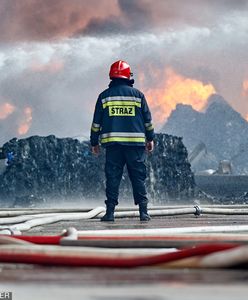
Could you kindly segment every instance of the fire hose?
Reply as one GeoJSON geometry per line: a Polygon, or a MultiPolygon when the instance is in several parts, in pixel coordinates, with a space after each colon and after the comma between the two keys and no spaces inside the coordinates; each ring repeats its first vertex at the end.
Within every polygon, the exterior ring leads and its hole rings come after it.
{"type": "MultiPolygon", "coordinates": [[[[105,208],[101,207],[96,208],[86,212],[74,213],[73,212],[67,213],[37,214],[29,215],[29,214],[20,216],[4,218],[0,218],[0,234],[19,234],[23,231],[27,231],[36,226],[44,225],[53,223],[61,221],[70,221],[83,219],[98,218],[105,212],[105,208]],[[14,224],[10,225],[3,226],[5,224],[14,224]]],[[[213,208],[194,206],[195,207],[173,208],[169,209],[151,210],[150,213],[151,216],[168,216],[183,215],[192,214],[196,216],[199,216],[205,213],[208,214],[233,215],[244,215],[248,214],[248,209],[239,209],[235,208],[231,209],[225,208],[213,208]]],[[[139,212],[135,210],[136,211],[117,211],[115,214],[116,218],[131,217],[135,217],[139,216],[139,212]]],[[[241,231],[248,231],[248,226],[244,225],[235,226],[230,230],[241,231]]],[[[211,232],[225,232],[229,230],[228,227],[222,227],[215,229],[213,227],[211,232]]],[[[203,232],[205,228],[201,228],[201,232],[203,232]]],[[[185,232],[193,232],[188,230],[187,228],[185,232]]],[[[196,228],[196,233],[198,230],[196,228]]]]}
{"type": "MultiPolygon", "coordinates": [[[[27,242],[44,245],[78,246],[91,247],[116,248],[127,248],[129,249],[134,248],[138,249],[147,248],[151,249],[160,248],[169,248],[167,247],[181,248],[187,246],[193,246],[205,243],[212,244],[221,243],[244,244],[248,244],[248,235],[221,234],[216,235],[204,233],[189,233],[185,234],[181,233],[168,233],[165,228],[160,230],[154,229],[148,234],[146,229],[132,230],[125,230],[119,231],[113,230],[113,234],[109,235],[105,230],[87,231],[78,231],[74,228],[69,228],[68,230],[63,232],[62,235],[46,236],[16,235],[12,235],[13,238],[27,242]]],[[[201,227],[199,227],[200,232],[201,227]]]]}
{"type": "MultiPolygon", "coordinates": [[[[238,232],[248,233],[248,225],[229,225],[227,226],[208,226],[176,228],[171,228],[107,230],[93,230],[78,231],[72,229],[59,236],[28,236],[16,235],[0,237],[0,261],[3,262],[77,266],[89,266],[127,268],[143,266],[184,267],[210,268],[217,267],[229,267],[248,264],[248,246],[243,245],[248,243],[248,235],[233,235],[238,232]],[[139,248],[154,248],[149,250],[141,249],[137,256],[137,249],[127,249],[128,247],[139,248]],[[179,251],[171,247],[182,247],[179,251]],[[165,250],[166,246],[170,248],[165,250]],[[1,245],[5,243],[9,245],[1,245]]],[[[30,211],[34,214],[17,215],[17,211],[10,217],[0,219],[1,227],[0,234],[18,234],[33,227],[61,221],[79,220],[99,217],[105,212],[105,208],[99,207],[89,211],[72,212],[49,210],[44,211],[40,210],[30,211]]],[[[227,208],[194,206],[190,207],[159,209],[150,210],[151,216],[166,216],[190,214],[197,216],[205,213],[209,214],[240,215],[248,214],[247,208],[239,209],[235,207],[231,209],[227,208]]],[[[138,215],[138,211],[116,211],[116,217],[129,217],[138,215]]],[[[20,209],[20,213],[25,212],[20,209]]]]}
{"type": "MultiPolygon", "coordinates": [[[[0,214],[0,218],[6,217],[10,217],[28,215],[40,214],[51,213],[74,213],[89,212],[93,207],[84,208],[1,208],[0,214]]],[[[230,210],[230,214],[236,212],[236,214],[247,214],[248,205],[222,205],[200,206],[196,205],[191,208],[194,213],[198,207],[202,213],[214,211],[219,214],[227,214],[230,210]]],[[[172,206],[150,206],[149,211],[171,210],[189,208],[189,205],[176,205],[172,206]]],[[[116,212],[139,211],[134,207],[122,207],[117,206],[115,210],[116,212]]]]}
{"type": "MultiPolygon", "coordinates": [[[[202,245],[195,247],[167,253],[167,252],[159,254],[134,255],[133,253],[124,253],[120,251],[116,252],[107,250],[101,250],[92,248],[88,249],[71,247],[47,246],[43,246],[37,245],[33,246],[27,245],[8,245],[0,246],[0,262],[19,263],[54,265],[73,266],[102,267],[129,268],[151,266],[156,266],[162,264],[170,263],[181,260],[196,257],[200,257],[219,252],[225,253],[228,250],[235,250],[239,246],[231,244],[216,244],[214,245],[202,245]]],[[[197,262],[194,267],[206,267],[207,263],[203,264],[197,262]]],[[[247,246],[241,250],[246,254],[245,258],[247,261],[248,253],[247,246]]],[[[239,263],[242,261],[240,258],[239,263]]]]}
{"type": "Polygon", "coordinates": [[[105,208],[101,207],[97,207],[97,208],[91,210],[91,211],[83,213],[75,213],[63,214],[59,214],[41,217],[36,218],[34,215],[31,220],[27,220],[26,222],[18,224],[3,227],[2,225],[0,228],[0,234],[21,234],[21,231],[25,231],[29,230],[33,227],[42,225],[49,224],[61,221],[68,221],[85,219],[89,219],[94,217],[100,213],[105,211],[105,208]]]}
{"type": "MultiPolygon", "coordinates": [[[[0,262],[5,263],[18,263],[50,265],[56,266],[85,267],[100,267],[123,268],[129,268],[154,266],[158,266],[166,268],[180,268],[184,267],[191,268],[226,268],[247,266],[248,258],[248,246],[243,246],[232,244],[199,245],[195,247],[169,251],[163,249],[163,253],[157,253],[149,249],[145,249],[139,253],[132,251],[123,251],[123,249],[104,249],[84,247],[77,248],[68,246],[64,247],[26,244],[21,244],[8,241],[9,244],[0,246],[0,262]]],[[[11,236],[7,238],[17,240],[11,236]]]]}

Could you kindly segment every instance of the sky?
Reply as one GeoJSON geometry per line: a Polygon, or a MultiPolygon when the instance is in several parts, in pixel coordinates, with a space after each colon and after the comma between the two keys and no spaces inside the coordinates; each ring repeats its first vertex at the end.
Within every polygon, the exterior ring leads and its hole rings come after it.
{"type": "Polygon", "coordinates": [[[22,138],[32,135],[47,135],[52,134],[61,137],[89,136],[95,102],[99,93],[109,85],[108,73],[110,65],[115,61],[121,59],[125,60],[130,64],[134,74],[135,86],[144,92],[152,111],[154,122],[158,131],[178,103],[190,104],[197,110],[203,110],[211,93],[220,93],[229,104],[246,118],[248,114],[248,0],[124,0],[0,0],[0,145],[13,137],[22,138]]]}

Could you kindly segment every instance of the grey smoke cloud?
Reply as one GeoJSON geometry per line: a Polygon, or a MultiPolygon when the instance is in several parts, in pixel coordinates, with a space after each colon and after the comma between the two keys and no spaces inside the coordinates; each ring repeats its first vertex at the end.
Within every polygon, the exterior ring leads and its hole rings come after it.
{"type": "Polygon", "coordinates": [[[28,107],[32,107],[32,125],[26,135],[37,134],[41,135],[54,134],[58,136],[74,136],[81,135],[88,136],[93,110],[98,93],[108,85],[108,72],[110,64],[117,59],[125,59],[131,64],[136,80],[136,86],[144,90],[159,87],[163,82],[162,77],[167,67],[173,68],[178,74],[213,84],[218,92],[223,95],[232,106],[244,115],[248,112],[247,95],[242,95],[243,80],[248,78],[248,29],[247,12],[248,1],[228,1],[194,0],[184,1],[162,0],[94,0],[88,1],[70,0],[0,0],[0,107],[6,102],[15,106],[15,110],[4,119],[0,119],[1,144],[13,136],[21,137],[16,131],[25,117],[24,110],[28,107]],[[144,74],[145,78],[141,81],[139,74],[144,74]],[[161,74],[161,78],[156,74],[161,74]]]}
{"type": "Polygon", "coordinates": [[[151,32],[174,28],[181,28],[188,25],[193,26],[205,26],[211,28],[215,27],[220,22],[224,22],[225,17],[230,14],[234,16],[240,12],[248,11],[248,2],[245,0],[231,1],[233,0],[222,0],[218,1],[212,0],[192,0],[184,1],[162,0],[118,0],[117,4],[120,11],[118,15],[103,17],[92,18],[85,27],[79,29],[75,35],[81,34],[84,35],[99,35],[129,33],[146,31],[151,32]]]}

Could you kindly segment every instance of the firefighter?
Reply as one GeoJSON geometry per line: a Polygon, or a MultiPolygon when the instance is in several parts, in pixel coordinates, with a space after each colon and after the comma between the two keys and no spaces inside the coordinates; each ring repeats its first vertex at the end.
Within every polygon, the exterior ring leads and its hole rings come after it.
{"type": "Polygon", "coordinates": [[[140,221],[149,221],[150,217],[147,210],[147,205],[148,201],[145,184],[146,174],[146,167],[145,162],[146,156],[146,152],[152,152],[154,147],[154,131],[151,118],[151,114],[145,98],[144,94],[137,89],[133,87],[134,80],[130,79],[132,75],[130,66],[127,62],[120,60],[113,63],[110,68],[109,76],[111,81],[108,88],[100,94],[96,103],[90,137],[93,154],[98,155],[100,151],[99,140],[102,146],[106,148],[105,177],[106,175],[106,213],[101,219],[101,221],[114,221],[114,214],[115,206],[118,205],[119,187],[123,172],[123,169],[126,164],[128,173],[132,186],[135,205],[139,205],[140,221]]]}

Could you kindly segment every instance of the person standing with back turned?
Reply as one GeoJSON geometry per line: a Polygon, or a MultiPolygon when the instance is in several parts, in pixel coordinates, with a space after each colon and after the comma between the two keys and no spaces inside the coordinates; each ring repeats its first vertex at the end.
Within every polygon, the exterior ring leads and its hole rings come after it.
{"type": "Polygon", "coordinates": [[[146,174],[146,167],[145,163],[146,155],[146,151],[152,152],[154,147],[154,131],[151,118],[151,114],[144,95],[138,89],[133,88],[134,80],[129,79],[132,75],[130,66],[127,62],[120,60],[113,63],[110,68],[109,76],[111,80],[109,88],[105,90],[99,95],[95,108],[90,138],[93,154],[98,155],[100,151],[99,138],[102,146],[106,148],[105,177],[106,175],[106,213],[101,219],[101,221],[114,221],[114,214],[115,206],[118,205],[119,187],[123,172],[123,169],[126,164],[132,186],[135,205],[139,205],[140,221],[149,221],[150,217],[147,211],[147,205],[148,201],[145,184],[146,174]]]}

